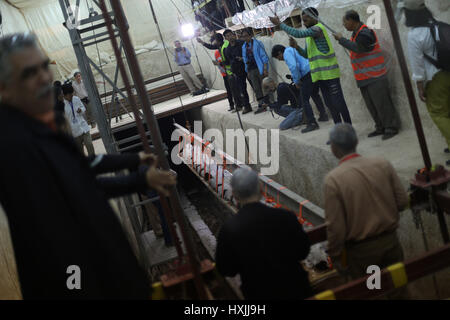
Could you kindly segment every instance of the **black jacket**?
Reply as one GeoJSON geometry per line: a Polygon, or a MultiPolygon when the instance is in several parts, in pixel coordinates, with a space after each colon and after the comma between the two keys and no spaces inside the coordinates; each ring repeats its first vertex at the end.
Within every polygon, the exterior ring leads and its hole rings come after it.
{"type": "Polygon", "coordinates": [[[232,46],[230,42],[229,46],[224,50],[225,59],[227,62],[231,64],[232,73],[240,77],[246,77],[245,65],[243,61],[238,60],[238,58],[242,58],[242,47],[245,42],[241,40],[236,40],[236,42],[234,46],[232,46]]]}
{"type": "Polygon", "coordinates": [[[241,289],[246,299],[303,299],[312,295],[307,274],[299,263],[309,254],[310,246],[309,239],[294,214],[286,210],[271,208],[260,203],[254,203],[246,205],[234,216],[225,223],[220,232],[217,243],[216,260],[218,270],[225,276],[233,276],[240,274],[242,282],[241,289]]]}
{"type": "Polygon", "coordinates": [[[16,259],[23,297],[29,299],[147,299],[150,293],[149,283],[144,271],[140,268],[118,220],[107,201],[105,193],[99,188],[94,171],[90,169],[88,160],[79,152],[72,138],[52,131],[44,124],[29,117],[14,109],[0,105],[0,142],[4,151],[0,159],[0,201],[7,215],[16,259]],[[68,290],[66,283],[68,279],[67,268],[72,265],[78,265],[81,270],[81,290],[68,290]]]}
{"type": "Polygon", "coordinates": [[[144,193],[148,191],[148,187],[146,177],[147,166],[140,166],[140,159],[138,154],[104,154],[100,155],[87,157],[91,168],[96,175],[107,173],[115,173],[127,169],[131,171],[129,174],[125,175],[121,174],[114,176],[96,176],[97,184],[104,193],[107,198],[112,198],[119,197],[134,193],[144,193]]]}

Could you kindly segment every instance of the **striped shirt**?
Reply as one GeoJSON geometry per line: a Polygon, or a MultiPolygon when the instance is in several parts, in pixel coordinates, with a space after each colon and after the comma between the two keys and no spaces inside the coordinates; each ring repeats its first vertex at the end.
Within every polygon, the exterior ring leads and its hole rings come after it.
{"type": "MultiPolygon", "coordinates": [[[[305,29],[298,29],[290,27],[283,23],[280,25],[281,29],[296,38],[302,38],[313,37],[317,47],[320,52],[324,53],[328,53],[330,50],[326,39],[321,30],[319,26],[315,26],[305,29]]],[[[300,53],[303,57],[308,58],[307,55],[306,46],[305,49],[300,48],[300,53]]]]}

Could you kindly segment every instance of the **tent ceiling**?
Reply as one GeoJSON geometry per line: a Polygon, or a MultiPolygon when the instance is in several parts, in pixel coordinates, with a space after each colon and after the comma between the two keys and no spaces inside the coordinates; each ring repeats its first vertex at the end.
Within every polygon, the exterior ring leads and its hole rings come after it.
{"type": "Polygon", "coordinates": [[[7,2],[20,9],[34,7],[38,7],[42,5],[47,4],[52,2],[56,2],[58,0],[8,0],[7,2]]]}

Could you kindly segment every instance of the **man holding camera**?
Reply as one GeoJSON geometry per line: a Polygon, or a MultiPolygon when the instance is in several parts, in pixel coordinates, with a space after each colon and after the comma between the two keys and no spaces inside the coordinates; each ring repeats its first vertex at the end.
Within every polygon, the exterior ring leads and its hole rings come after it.
{"type": "Polygon", "coordinates": [[[175,46],[175,61],[178,65],[178,69],[182,77],[189,89],[192,95],[196,95],[203,94],[209,91],[205,88],[197,77],[194,69],[191,63],[191,54],[187,48],[181,46],[179,39],[174,42],[175,46]]]}
{"type": "Polygon", "coordinates": [[[81,73],[77,71],[77,72],[74,73],[74,77],[75,81],[71,83],[74,90],[74,95],[78,97],[82,101],[85,106],[86,110],[86,120],[94,129],[96,126],[95,120],[92,115],[91,108],[89,104],[89,101],[88,94],[83,81],[82,78],[81,73]]]}

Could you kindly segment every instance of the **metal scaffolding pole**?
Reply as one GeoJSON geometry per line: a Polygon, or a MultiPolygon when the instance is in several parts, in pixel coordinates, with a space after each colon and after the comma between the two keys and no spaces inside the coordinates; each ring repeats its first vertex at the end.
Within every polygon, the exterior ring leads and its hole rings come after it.
{"type": "MultiPolygon", "coordinates": [[[[412,84],[410,79],[406,60],[401,43],[401,41],[393,9],[390,0],[383,0],[394,43],[399,61],[403,79],[409,102],[420,146],[428,177],[428,180],[432,180],[429,175],[432,167],[432,162],[429,153],[424,133],[412,84]]],[[[431,192],[433,199],[436,203],[438,219],[441,233],[444,243],[449,243],[450,239],[443,210],[442,210],[441,205],[438,199],[437,193],[439,190],[436,185],[433,185],[431,192]]]]}
{"type": "MultiPolygon", "coordinates": [[[[119,0],[110,0],[116,23],[120,33],[131,74],[141,101],[142,107],[147,124],[151,134],[152,141],[155,147],[161,167],[165,170],[170,170],[170,166],[163,149],[163,145],[158,123],[154,114],[151,103],[146,90],[144,80],[136,57],[134,52],[132,43],[128,32],[128,28],[125,16],[119,0]]],[[[190,232],[186,217],[183,211],[177,190],[174,186],[170,188],[169,202],[173,210],[175,219],[179,226],[186,250],[190,269],[191,269],[194,277],[194,282],[199,298],[203,299],[207,299],[207,293],[200,271],[200,265],[191,232],[190,232]]],[[[111,35],[112,27],[111,17],[107,13],[105,0],[101,0],[100,5],[108,28],[111,35]]],[[[117,57],[118,63],[122,57],[117,57]]],[[[121,75],[125,78],[126,74],[121,75]]],[[[116,40],[112,39],[113,43],[116,40]]]]}
{"type": "MultiPolygon", "coordinates": [[[[70,21],[72,26],[66,25],[71,39],[80,70],[83,76],[85,86],[88,92],[94,116],[98,124],[100,135],[104,144],[107,153],[119,153],[119,141],[115,141],[107,118],[105,113],[92,70],[90,64],[112,85],[113,91],[121,95],[126,99],[128,99],[117,86],[117,78],[116,76],[114,84],[87,55],[85,47],[96,43],[100,40],[95,37],[82,38],[81,34],[87,32],[100,28],[105,28],[105,23],[78,30],[74,25],[80,26],[104,19],[102,15],[82,19],[78,24],[74,21],[70,21]],[[95,39],[88,44],[85,43],[87,39],[95,39]]],[[[139,219],[137,217],[137,211],[131,196],[125,196],[124,200],[127,209],[127,213],[130,220],[138,247],[141,262],[143,263],[145,269],[148,271],[150,262],[140,235],[139,219]]],[[[58,0],[67,23],[69,19],[79,18],[74,16],[70,8],[70,0],[58,0]]],[[[144,142],[144,150],[149,151],[149,145],[148,141],[140,139],[144,142]]],[[[146,137],[143,125],[139,132],[146,137]]],[[[118,30],[112,31],[117,38],[118,30]]],[[[79,6],[81,0],[77,0],[76,6],[79,6]]],[[[108,37],[105,39],[110,40],[109,33],[107,33],[108,37]]],[[[134,116],[139,117],[138,111],[134,116]]],[[[99,3],[94,1],[97,5],[99,3]]]]}
{"type": "MultiPolygon", "coordinates": [[[[95,78],[89,65],[89,60],[79,31],[75,26],[65,25],[68,31],[71,39],[77,60],[80,71],[84,80],[84,83],[90,99],[90,104],[92,112],[98,126],[99,132],[105,146],[106,151],[109,153],[117,153],[117,152],[112,135],[103,107],[95,80],[95,78]]],[[[70,0],[59,0],[60,5],[65,21],[68,21],[74,18],[70,8],[70,0]]],[[[76,5],[79,6],[80,0],[77,0],[76,5]]],[[[88,19],[82,21],[85,22],[90,20],[88,19]]]]}

